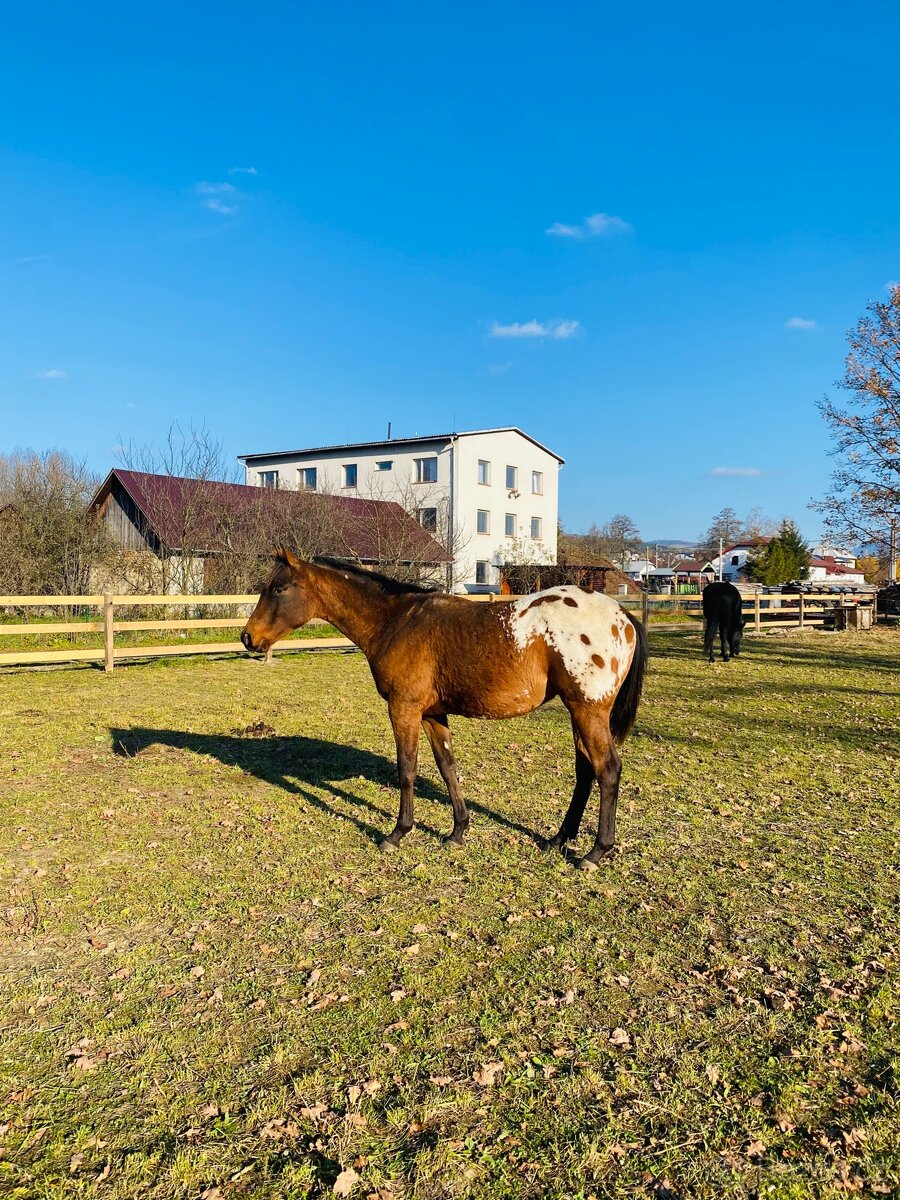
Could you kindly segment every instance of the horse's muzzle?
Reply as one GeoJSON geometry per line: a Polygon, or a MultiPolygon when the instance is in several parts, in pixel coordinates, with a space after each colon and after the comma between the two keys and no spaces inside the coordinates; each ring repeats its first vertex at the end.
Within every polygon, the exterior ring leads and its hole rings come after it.
{"type": "Polygon", "coordinates": [[[254,648],[252,636],[245,627],[240,636],[240,640],[248,652],[253,652],[254,648]]]}

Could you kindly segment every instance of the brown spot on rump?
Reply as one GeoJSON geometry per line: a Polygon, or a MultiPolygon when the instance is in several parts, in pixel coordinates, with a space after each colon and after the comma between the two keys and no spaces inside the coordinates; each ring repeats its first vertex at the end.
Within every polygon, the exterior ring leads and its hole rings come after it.
{"type": "Polygon", "coordinates": [[[611,669],[614,675],[618,675],[619,665],[619,660],[615,657],[613,657],[610,663],[611,669]]]}
{"type": "Polygon", "coordinates": [[[611,628],[611,632],[614,639],[618,640],[620,637],[620,632],[618,624],[614,624],[611,628]]]}
{"type": "Polygon", "coordinates": [[[634,628],[630,621],[625,628],[624,633],[626,642],[630,644],[634,641],[635,635],[634,628]]]}
{"type": "MultiPolygon", "coordinates": [[[[594,665],[601,669],[605,668],[605,660],[600,656],[595,653],[592,657],[592,661],[594,665]]],[[[613,660],[614,663],[617,660],[613,660]]]]}
{"type": "Polygon", "coordinates": [[[581,634],[581,639],[582,643],[586,645],[590,645],[590,639],[586,634],[581,634]]]}
{"type": "Polygon", "coordinates": [[[566,596],[564,599],[564,603],[569,606],[577,607],[577,602],[573,597],[566,596]]]}
{"type": "Polygon", "coordinates": [[[557,595],[544,595],[538,597],[529,604],[524,611],[529,611],[533,608],[549,602],[558,600],[563,598],[557,595]]]}

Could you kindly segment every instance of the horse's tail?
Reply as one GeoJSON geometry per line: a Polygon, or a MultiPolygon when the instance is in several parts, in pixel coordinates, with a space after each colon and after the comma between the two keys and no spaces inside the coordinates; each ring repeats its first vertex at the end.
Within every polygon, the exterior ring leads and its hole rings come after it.
{"type": "Polygon", "coordinates": [[[644,624],[629,613],[626,613],[634,628],[636,636],[634,655],[627,675],[614,700],[610,718],[610,730],[615,740],[620,743],[626,738],[634,724],[642,692],[648,653],[647,635],[644,624]]]}

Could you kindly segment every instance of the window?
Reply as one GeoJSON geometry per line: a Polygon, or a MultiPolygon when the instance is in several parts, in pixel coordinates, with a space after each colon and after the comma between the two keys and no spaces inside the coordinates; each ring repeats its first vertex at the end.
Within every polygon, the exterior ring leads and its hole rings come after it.
{"type": "Polygon", "coordinates": [[[415,459],[416,473],[416,483],[437,482],[437,469],[438,461],[436,456],[432,457],[415,459]]]}
{"type": "Polygon", "coordinates": [[[517,490],[517,478],[518,474],[516,466],[506,465],[506,488],[509,490],[517,490]]]}
{"type": "Polygon", "coordinates": [[[416,517],[421,526],[425,529],[432,532],[436,531],[437,527],[437,508],[432,507],[420,508],[416,510],[416,517]]]}
{"type": "Polygon", "coordinates": [[[484,560],[478,560],[476,563],[476,584],[487,584],[489,581],[489,562],[484,560]]]}
{"type": "Polygon", "coordinates": [[[515,537],[516,533],[516,515],[508,512],[505,516],[505,536],[510,537],[515,537]]]}
{"type": "Polygon", "coordinates": [[[314,491],[317,489],[317,469],[316,467],[298,469],[298,489],[314,491]]]}
{"type": "Polygon", "coordinates": [[[278,488],[279,473],[277,470],[259,471],[259,487],[274,489],[278,488]]]}
{"type": "Polygon", "coordinates": [[[737,566],[739,563],[739,555],[732,555],[731,560],[731,565],[737,566]]]}
{"type": "Polygon", "coordinates": [[[543,473],[539,471],[532,471],[531,481],[531,486],[532,494],[539,495],[543,495],[543,473]]]}
{"type": "Polygon", "coordinates": [[[392,470],[393,460],[384,460],[380,461],[376,461],[376,468],[379,472],[392,470]]]}
{"type": "Polygon", "coordinates": [[[531,538],[534,540],[542,540],[542,519],[539,517],[532,517],[530,526],[531,530],[531,538]]]}
{"type": "Polygon", "coordinates": [[[477,510],[476,523],[476,530],[478,534],[488,534],[490,531],[490,515],[488,510],[477,510]]]}
{"type": "Polygon", "coordinates": [[[479,459],[477,466],[477,481],[479,485],[490,485],[490,465],[489,461],[479,459]]]}
{"type": "Polygon", "coordinates": [[[357,464],[345,464],[343,467],[343,488],[356,488],[357,484],[357,464]]]}

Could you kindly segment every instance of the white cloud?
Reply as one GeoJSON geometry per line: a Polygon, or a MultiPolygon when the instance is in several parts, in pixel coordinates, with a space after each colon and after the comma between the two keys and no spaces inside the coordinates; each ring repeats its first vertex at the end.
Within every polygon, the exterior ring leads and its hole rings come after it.
{"type": "Polygon", "coordinates": [[[492,323],[489,336],[496,338],[527,339],[538,338],[547,338],[557,340],[568,340],[582,331],[581,323],[576,320],[557,320],[547,322],[531,321],[504,325],[497,322],[492,323]]]}
{"type": "Polygon", "coordinates": [[[490,376],[499,376],[508,372],[512,367],[512,361],[506,361],[501,363],[489,363],[486,368],[486,373],[490,376]]]}
{"type": "Polygon", "coordinates": [[[713,468],[709,474],[715,477],[757,477],[765,475],[767,473],[761,469],[753,467],[727,467],[722,466],[713,468]]]}
{"type": "Polygon", "coordinates": [[[49,258],[49,256],[46,252],[42,254],[30,255],[18,257],[13,260],[15,264],[24,264],[43,261],[49,258]]]}
{"type": "Polygon", "coordinates": [[[69,373],[67,371],[60,369],[50,369],[37,372],[37,378],[47,380],[65,379],[69,377],[69,373]]]}
{"type": "Polygon", "coordinates": [[[195,185],[195,190],[198,195],[211,195],[235,193],[236,189],[233,184],[226,182],[202,181],[195,185]]]}
{"type": "Polygon", "coordinates": [[[206,208],[224,215],[229,215],[238,211],[239,206],[235,204],[228,204],[217,198],[209,198],[204,203],[206,208]]]}
{"type": "Polygon", "coordinates": [[[548,235],[578,239],[629,233],[632,232],[632,226],[620,217],[604,213],[596,213],[589,216],[579,225],[573,225],[557,222],[553,224],[545,231],[548,235]]]}
{"type": "Polygon", "coordinates": [[[254,176],[258,174],[257,168],[252,166],[250,167],[235,167],[229,168],[228,175],[235,175],[242,174],[254,176]]]}
{"type": "Polygon", "coordinates": [[[788,319],[785,323],[785,328],[791,330],[800,330],[809,331],[817,328],[817,322],[813,319],[808,319],[797,316],[788,319]]]}

